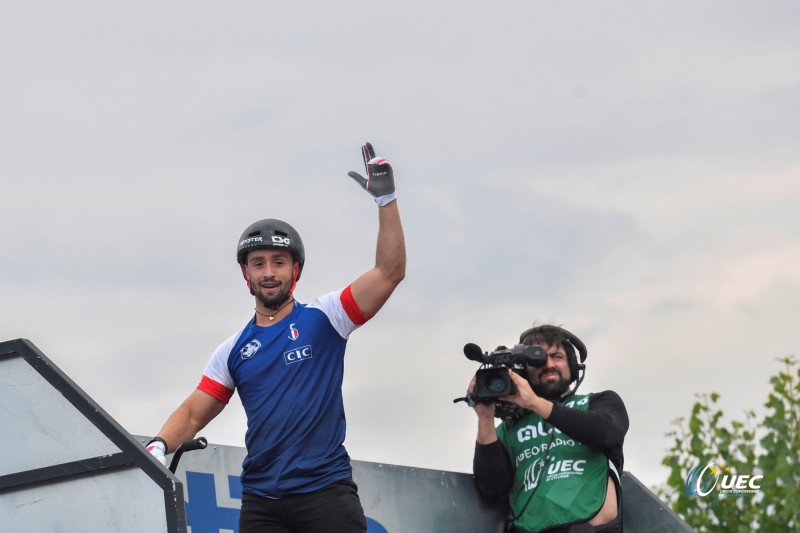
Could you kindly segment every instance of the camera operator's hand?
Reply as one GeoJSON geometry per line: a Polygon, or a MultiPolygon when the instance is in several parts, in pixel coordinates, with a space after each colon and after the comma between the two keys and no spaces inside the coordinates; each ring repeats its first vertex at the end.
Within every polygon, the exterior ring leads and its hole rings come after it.
{"type": "MultiPolygon", "coordinates": [[[[495,406],[495,402],[485,403],[481,402],[477,402],[472,406],[478,416],[478,434],[476,439],[477,443],[482,445],[489,444],[497,440],[497,436],[494,422],[495,406]]],[[[468,395],[473,395],[475,390],[477,379],[473,376],[468,388],[468,395]]]]}
{"type": "MultiPolygon", "coordinates": [[[[493,420],[495,413],[495,402],[493,401],[488,403],[477,401],[472,406],[479,418],[487,418],[493,420]]],[[[473,377],[468,388],[468,393],[471,397],[474,393],[477,381],[476,377],[473,377]]]]}
{"type": "Polygon", "coordinates": [[[546,420],[550,415],[552,411],[552,404],[550,401],[540,397],[533,391],[529,382],[524,378],[515,372],[509,369],[509,375],[515,386],[517,391],[514,395],[502,396],[500,400],[508,402],[538,414],[546,420]]]}

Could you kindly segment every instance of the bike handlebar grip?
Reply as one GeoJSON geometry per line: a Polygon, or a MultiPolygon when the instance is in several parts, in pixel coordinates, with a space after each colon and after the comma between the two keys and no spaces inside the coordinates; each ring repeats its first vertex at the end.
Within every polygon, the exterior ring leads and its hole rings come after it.
{"type": "Polygon", "coordinates": [[[178,464],[184,452],[201,449],[205,449],[207,446],[207,441],[203,436],[198,438],[183,442],[174,452],[172,459],[168,468],[172,473],[176,472],[178,464]]]}
{"type": "Polygon", "coordinates": [[[201,449],[205,449],[207,446],[207,440],[203,437],[198,438],[194,439],[184,442],[181,446],[182,451],[189,451],[201,449]]]}

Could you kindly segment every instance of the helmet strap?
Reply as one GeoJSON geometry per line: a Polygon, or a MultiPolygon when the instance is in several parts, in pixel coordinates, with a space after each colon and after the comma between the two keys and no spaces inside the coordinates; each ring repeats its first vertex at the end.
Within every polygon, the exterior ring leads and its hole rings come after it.
{"type": "Polygon", "coordinates": [[[250,280],[246,272],[246,268],[244,263],[242,262],[240,265],[242,272],[242,274],[247,283],[247,288],[252,289],[250,280]]]}
{"type": "Polygon", "coordinates": [[[291,287],[288,294],[292,295],[296,287],[297,282],[299,275],[299,269],[300,265],[299,262],[294,262],[294,266],[293,281],[291,287]]]}

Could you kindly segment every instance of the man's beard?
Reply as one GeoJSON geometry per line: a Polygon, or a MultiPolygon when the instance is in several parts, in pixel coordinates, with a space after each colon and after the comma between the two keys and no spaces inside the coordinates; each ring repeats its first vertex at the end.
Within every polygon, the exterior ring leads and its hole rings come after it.
{"type": "Polygon", "coordinates": [[[544,383],[540,382],[532,385],[532,390],[539,396],[551,401],[558,401],[562,399],[562,395],[569,389],[570,382],[562,377],[560,375],[558,380],[544,383]]]}
{"type": "Polygon", "coordinates": [[[289,296],[291,286],[287,284],[288,285],[282,287],[280,291],[275,295],[271,297],[267,297],[259,290],[250,289],[266,308],[277,308],[286,301],[289,296]]]}

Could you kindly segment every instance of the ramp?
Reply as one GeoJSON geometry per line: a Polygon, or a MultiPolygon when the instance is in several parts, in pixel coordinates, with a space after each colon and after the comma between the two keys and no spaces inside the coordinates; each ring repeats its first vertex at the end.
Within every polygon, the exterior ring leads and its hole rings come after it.
{"type": "MultiPolygon", "coordinates": [[[[5,533],[51,532],[192,533],[237,533],[242,492],[239,478],[245,448],[210,444],[206,449],[184,454],[174,476],[144,450],[145,437],[132,437],[31,343],[20,339],[0,343],[0,424],[4,431],[0,443],[0,528],[5,533]]],[[[352,460],[353,472],[368,522],[368,533],[500,533],[508,510],[504,502],[488,503],[477,492],[470,474],[352,460]]],[[[624,532],[658,533],[693,531],[629,472],[622,473],[624,532]]]]}
{"type": "MultiPolygon", "coordinates": [[[[507,510],[504,502],[489,503],[478,494],[470,474],[441,471],[353,460],[353,472],[368,522],[368,533],[501,533],[507,510]]],[[[237,532],[241,493],[239,475],[246,452],[244,448],[209,444],[205,450],[184,454],[175,474],[185,482],[187,522],[193,533],[237,532]]],[[[629,472],[623,472],[623,520],[625,533],[686,533],[694,531],[653,493],[629,472]]],[[[141,444],[146,441],[145,437],[139,437],[141,444]]]]}
{"type": "MultiPolygon", "coordinates": [[[[368,533],[501,533],[506,511],[505,506],[488,504],[476,493],[472,475],[353,460],[353,477],[359,488],[359,493],[368,523],[368,533]]],[[[240,481],[241,465],[246,453],[245,448],[209,444],[207,449],[183,454],[175,475],[184,480],[187,522],[193,533],[238,532],[238,520],[242,494],[240,481]]],[[[145,437],[139,437],[140,442],[145,443],[145,437]]]]}
{"type": "Polygon", "coordinates": [[[0,442],[0,530],[11,533],[44,532],[112,532],[128,533],[153,532],[186,533],[186,526],[182,482],[154,460],[135,439],[121,427],[28,340],[20,339],[0,343],[0,426],[4,429],[0,442]]]}

